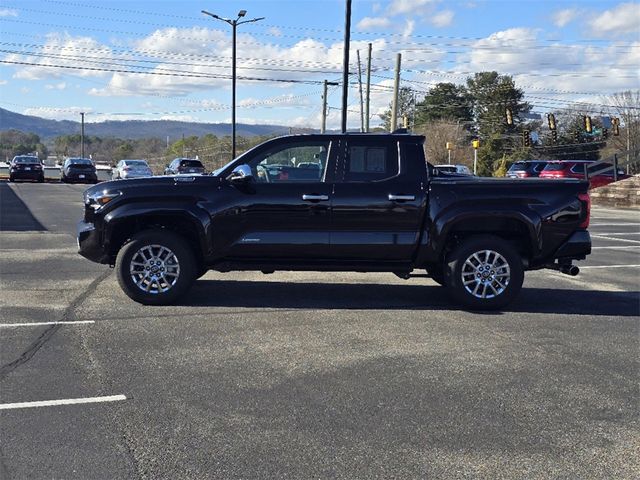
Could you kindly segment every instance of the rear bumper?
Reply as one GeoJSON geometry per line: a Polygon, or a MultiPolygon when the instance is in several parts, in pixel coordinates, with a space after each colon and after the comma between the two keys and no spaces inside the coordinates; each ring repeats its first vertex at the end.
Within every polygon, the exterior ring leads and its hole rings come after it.
{"type": "Polygon", "coordinates": [[[109,263],[109,258],[106,254],[103,248],[99,232],[93,223],[86,222],[81,220],[77,225],[77,235],[78,253],[89,260],[102,264],[109,263]]]}
{"type": "Polygon", "coordinates": [[[41,170],[26,171],[22,170],[15,171],[10,171],[9,174],[11,178],[16,179],[21,179],[38,180],[44,178],[44,172],[41,170]]]}
{"type": "Polygon", "coordinates": [[[97,183],[97,173],[79,173],[73,172],[65,175],[64,178],[65,180],[70,182],[89,183],[97,183]],[[80,178],[82,174],[83,178],[80,178]]]}
{"type": "Polygon", "coordinates": [[[558,249],[554,255],[554,258],[564,260],[581,260],[591,253],[591,240],[589,232],[586,230],[578,230],[571,235],[558,249]]]}

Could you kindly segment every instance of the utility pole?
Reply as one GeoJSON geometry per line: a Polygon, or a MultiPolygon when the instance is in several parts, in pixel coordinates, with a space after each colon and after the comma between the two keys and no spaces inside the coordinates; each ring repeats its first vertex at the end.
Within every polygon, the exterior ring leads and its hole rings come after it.
{"type": "Polygon", "coordinates": [[[240,10],[236,19],[229,19],[220,17],[217,15],[203,10],[200,12],[219,20],[223,21],[232,26],[232,160],[236,155],[236,34],[237,26],[247,23],[256,22],[265,19],[265,17],[261,17],[248,20],[238,21],[247,14],[246,10],[240,10]]]}
{"type": "Polygon", "coordinates": [[[400,71],[401,65],[401,53],[397,53],[397,58],[395,72],[393,99],[391,117],[390,132],[392,132],[396,129],[397,123],[398,106],[399,96],[400,71]]]}
{"type": "Polygon", "coordinates": [[[329,82],[325,79],[323,85],[322,108],[321,133],[325,134],[326,130],[327,109],[328,95],[328,86],[337,86],[340,84],[336,82],[329,82]]]}
{"type": "Polygon", "coordinates": [[[366,86],[366,91],[365,114],[365,131],[368,133],[370,130],[369,126],[370,108],[370,91],[371,69],[372,47],[372,43],[368,43],[368,61],[367,65],[366,86]]]}
{"type": "Polygon", "coordinates": [[[626,143],[627,155],[627,166],[626,170],[628,176],[630,173],[630,153],[631,155],[630,148],[630,132],[631,116],[632,115],[628,114],[626,120],[625,118],[626,127],[627,145],[626,143]]]}
{"type": "Polygon", "coordinates": [[[342,133],[346,133],[347,127],[347,117],[349,78],[349,61],[350,39],[351,11],[351,0],[346,0],[345,21],[343,64],[343,79],[342,102],[342,110],[341,129],[342,133]]]}
{"type": "Polygon", "coordinates": [[[361,127],[360,131],[363,132],[365,131],[364,120],[364,113],[363,96],[362,81],[361,64],[359,50],[357,50],[358,72],[359,93],[360,97],[360,107],[361,127]]]}
{"type": "Polygon", "coordinates": [[[80,112],[81,118],[81,158],[85,158],[84,138],[84,118],[85,112],[80,112]]]}

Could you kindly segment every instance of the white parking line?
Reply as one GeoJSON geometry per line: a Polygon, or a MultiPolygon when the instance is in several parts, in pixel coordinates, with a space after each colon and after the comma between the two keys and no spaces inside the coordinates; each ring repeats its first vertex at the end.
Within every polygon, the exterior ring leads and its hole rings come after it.
{"type": "Polygon", "coordinates": [[[95,323],[95,320],[84,320],[80,321],[56,321],[46,322],[16,323],[0,324],[0,328],[23,327],[30,327],[56,325],[65,325],[82,324],[86,324],[95,323]]]}
{"type": "Polygon", "coordinates": [[[42,401],[38,401],[14,403],[0,404],[0,410],[11,409],[31,408],[52,406],[69,405],[80,404],[99,403],[121,401],[126,400],[126,395],[112,395],[114,396],[91,397],[70,399],[66,399],[42,401]]]}
{"type": "Polygon", "coordinates": [[[612,240],[623,242],[634,243],[640,244],[640,240],[634,240],[618,238],[605,236],[606,235],[591,234],[592,237],[597,238],[603,239],[612,240]]]}
{"type": "Polygon", "coordinates": [[[608,226],[636,226],[640,227],[640,223],[602,223],[604,224],[591,223],[589,227],[589,228],[593,227],[608,226]]]}
{"type": "Polygon", "coordinates": [[[579,266],[580,270],[586,269],[590,269],[617,268],[635,268],[640,267],[640,265],[603,265],[601,266],[579,266]]]}
{"type": "Polygon", "coordinates": [[[640,232],[617,232],[613,233],[605,232],[597,232],[597,235],[640,235],[640,232]]]}
{"type": "Polygon", "coordinates": [[[593,249],[636,249],[640,248],[640,245],[625,245],[623,246],[599,246],[591,247],[593,251],[593,249]]]}

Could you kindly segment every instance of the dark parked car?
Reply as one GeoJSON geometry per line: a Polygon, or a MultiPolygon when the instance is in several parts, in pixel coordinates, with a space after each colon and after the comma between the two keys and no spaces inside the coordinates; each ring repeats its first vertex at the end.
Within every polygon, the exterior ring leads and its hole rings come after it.
{"type": "Polygon", "coordinates": [[[256,146],[210,176],[167,176],[106,183],[87,189],[84,195],[85,213],[78,225],[79,253],[92,261],[115,266],[120,286],[130,298],[141,303],[159,305],[177,301],[205,271],[255,270],[270,273],[277,270],[391,272],[407,280],[414,270],[425,270],[438,283],[445,285],[455,301],[473,309],[498,309],[512,301],[521,288],[525,270],[548,268],[576,276],[579,270],[572,262],[583,259],[592,251],[588,230],[590,202],[585,181],[510,180],[457,175],[434,175],[434,167],[425,161],[422,136],[403,134],[316,134],[280,137],[256,146]]]}
{"type": "Polygon", "coordinates": [[[19,179],[22,180],[29,180],[36,181],[41,183],[44,182],[44,171],[43,166],[37,156],[27,155],[20,155],[14,157],[11,161],[9,167],[9,181],[12,182],[19,179]]]}
{"type": "Polygon", "coordinates": [[[197,159],[181,158],[176,158],[166,167],[164,171],[164,175],[191,174],[205,174],[205,169],[201,161],[197,159]]]}
{"type": "Polygon", "coordinates": [[[61,181],[65,183],[77,182],[78,183],[97,183],[97,172],[94,164],[90,159],[82,158],[68,158],[64,163],[61,172],[61,181]]]}
{"type": "Polygon", "coordinates": [[[507,170],[506,176],[510,178],[523,178],[538,177],[548,162],[546,161],[535,160],[533,161],[518,161],[512,164],[508,171],[507,170]]]}

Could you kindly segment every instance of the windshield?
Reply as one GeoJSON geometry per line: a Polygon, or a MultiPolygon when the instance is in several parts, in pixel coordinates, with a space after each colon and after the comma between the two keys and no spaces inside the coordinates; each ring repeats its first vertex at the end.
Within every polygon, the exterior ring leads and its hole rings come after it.
{"type": "Polygon", "coordinates": [[[124,163],[128,166],[146,167],[148,166],[145,160],[125,160],[124,163]]]}
{"type": "Polygon", "coordinates": [[[23,164],[27,163],[31,164],[32,163],[40,163],[38,157],[24,156],[22,157],[17,157],[13,160],[17,163],[23,164]]]}
{"type": "Polygon", "coordinates": [[[527,170],[527,168],[528,164],[525,162],[516,162],[511,166],[509,170],[512,171],[523,171],[527,170]]]}
{"type": "Polygon", "coordinates": [[[195,168],[203,168],[203,167],[202,163],[198,160],[182,160],[180,163],[181,168],[182,167],[195,168]]]}
{"type": "Polygon", "coordinates": [[[561,171],[565,169],[567,165],[567,164],[559,162],[551,162],[553,163],[549,163],[545,166],[544,171],[561,171]]]}

